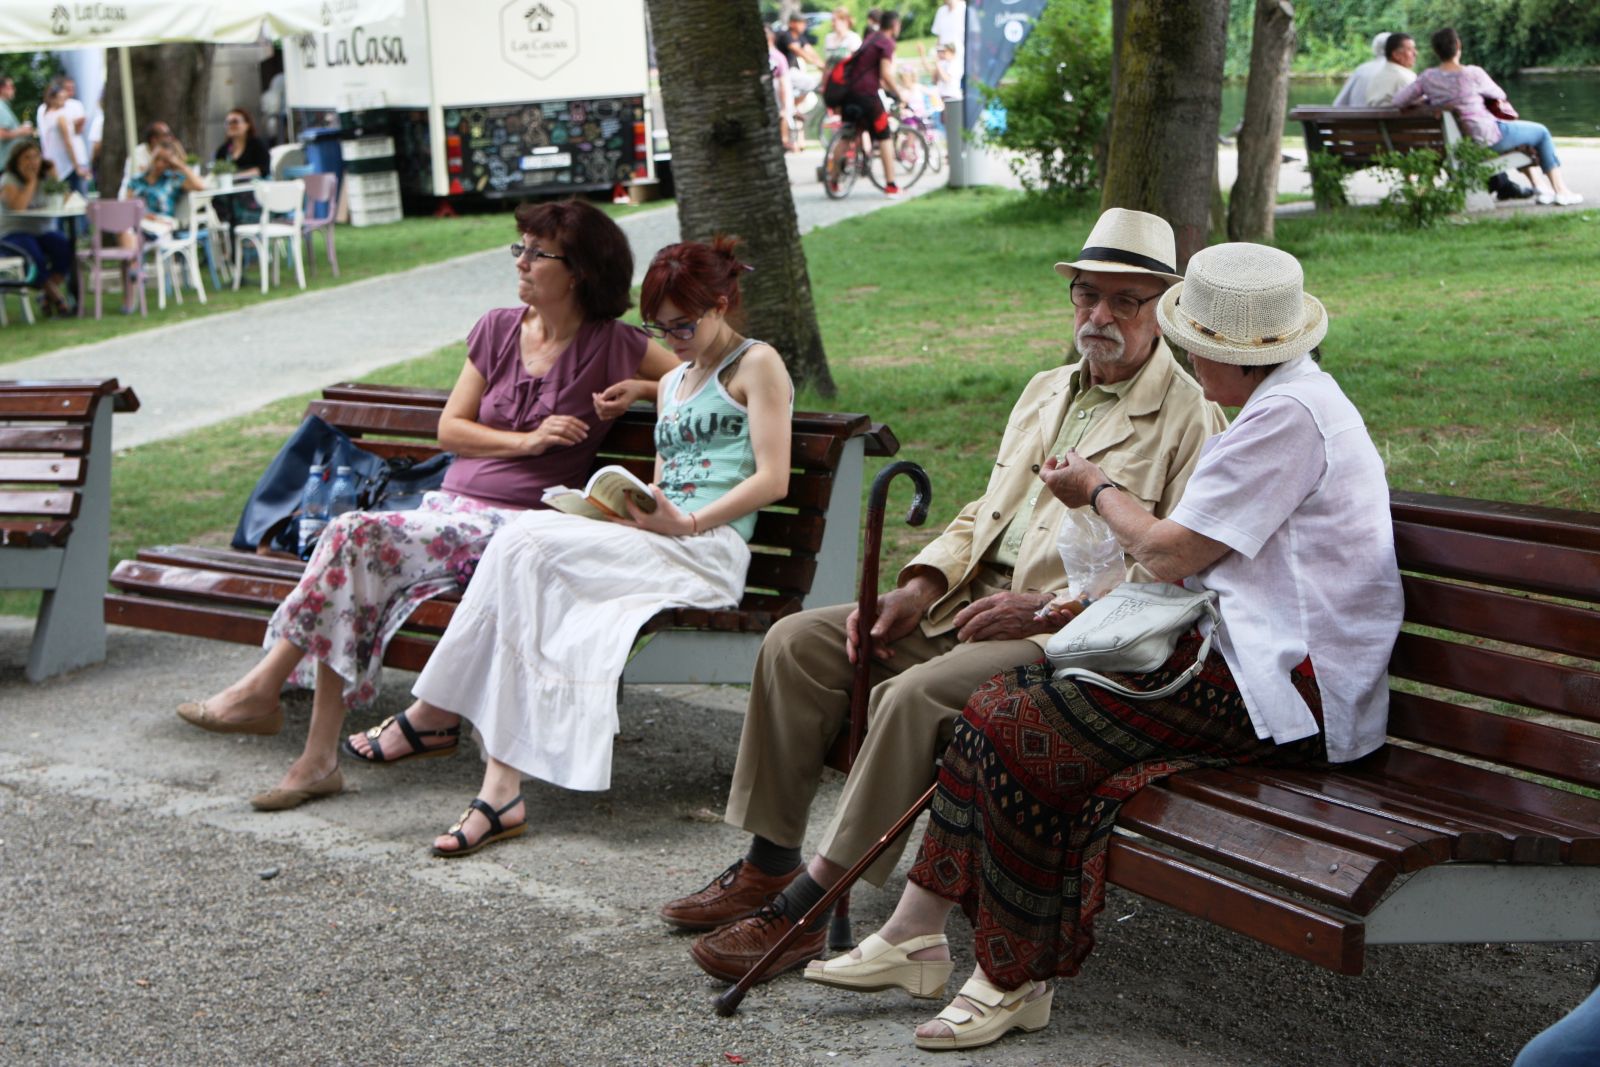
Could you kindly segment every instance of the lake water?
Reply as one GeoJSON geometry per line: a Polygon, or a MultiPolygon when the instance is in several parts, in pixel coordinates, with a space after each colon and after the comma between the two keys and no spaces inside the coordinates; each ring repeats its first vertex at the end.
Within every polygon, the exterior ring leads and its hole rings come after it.
{"type": "MultiPolygon", "coordinates": [[[[1579,72],[1549,75],[1527,76],[1500,82],[1522,117],[1545,124],[1555,136],[1600,137],[1600,72],[1579,72]]],[[[1291,80],[1288,108],[1304,105],[1314,106],[1330,104],[1343,84],[1343,78],[1324,81],[1291,80]]],[[[1245,86],[1243,81],[1224,85],[1221,130],[1225,135],[1239,123],[1243,112],[1245,86]]],[[[1286,124],[1286,134],[1298,136],[1302,131],[1299,123],[1286,124]]]]}

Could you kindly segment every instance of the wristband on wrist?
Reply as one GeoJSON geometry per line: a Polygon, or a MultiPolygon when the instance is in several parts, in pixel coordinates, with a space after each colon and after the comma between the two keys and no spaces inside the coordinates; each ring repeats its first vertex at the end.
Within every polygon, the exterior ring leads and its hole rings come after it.
{"type": "Polygon", "coordinates": [[[1097,501],[1100,494],[1106,490],[1111,489],[1120,490],[1121,487],[1112,482],[1104,482],[1094,488],[1089,497],[1089,505],[1092,511],[1097,515],[1101,514],[1097,505],[1097,501]]]}
{"type": "Polygon", "coordinates": [[[696,514],[691,512],[689,516],[691,521],[691,531],[692,535],[698,535],[699,532],[697,522],[697,518],[696,514]]]}

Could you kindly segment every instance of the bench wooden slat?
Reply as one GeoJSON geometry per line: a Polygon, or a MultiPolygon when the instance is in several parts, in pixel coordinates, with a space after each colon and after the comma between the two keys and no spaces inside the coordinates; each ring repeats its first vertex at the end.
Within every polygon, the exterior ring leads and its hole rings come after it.
{"type": "Polygon", "coordinates": [[[91,416],[99,395],[90,391],[22,391],[8,390],[0,386],[0,418],[19,420],[86,420],[91,416]]]}
{"type": "Polygon", "coordinates": [[[1425,684],[1514,704],[1600,722],[1600,673],[1550,662],[1536,660],[1496,650],[1452,642],[1420,634],[1400,633],[1390,663],[1390,675],[1425,684]]]}
{"type": "Polygon", "coordinates": [[[1364,955],[1364,931],[1361,924],[1323,913],[1286,897],[1224,877],[1138,841],[1114,835],[1107,852],[1107,878],[1115,884],[1341,974],[1360,974],[1364,955]]]}
{"type": "Polygon", "coordinates": [[[0,546],[11,548],[39,548],[65,545],[72,530],[72,522],[63,520],[52,521],[34,520],[0,521],[0,546]]]}
{"type": "Polygon", "coordinates": [[[80,494],[67,488],[51,491],[0,491],[0,516],[53,516],[69,518],[77,517],[80,504],[80,494]]]}
{"type": "Polygon", "coordinates": [[[1593,788],[1600,787],[1600,739],[1526,720],[1446,703],[1412,693],[1397,692],[1390,694],[1389,735],[1433,748],[1449,751],[1593,788]]]}
{"type": "Polygon", "coordinates": [[[1397,521],[1570,547],[1600,551],[1600,514],[1509,502],[1476,500],[1410,492],[1391,493],[1391,512],[1397,521]]]}
{"type": "Polygon", "coordinates": [[[299,560],[237,551],[230,548],[217,548],[204,546],[168,545],[139,549],[135,558],[140,561],[280,579],[296,583],[305,565],[299,560]]]}
{"type": "Polygon", "coordinates": [[[1600,616],[1593,610],[1477,587],[1407,575],[1402,575],[1406,620],[1411,624],[1437,628],[1571,656],[1600,660],[1600,616]]]}
{"type": "Polygon", "coordinates": [[[61,456],[57,457],[0,457],[0,483],[40,483],[64,485],[81,485],[83,480],[84,462],[82,457],[61,456]]]}
{"type": "Polygon", "coordinates": [[[29,425],[0,425],[0,452],[29,452],[76,453],[85,451],[87,447],[87,427],[83,425],[67,426],[29,425]]]}
{"type": "Polygon", "coordinates": [[[1367,912],[1399,873],[1393,864],[1372,855],[1288,831],[1165,789],[1144,788],[1123,803],[1116,825],[1325,903],[1361,913],[1367,912]]]}
{"type": "Polygon", "coordinates": [[[1336,843],[1386,860],[1405,874],[1450,859],[1451,843],[1448,836],[1333,803],[1326,799],[1292,792],[1265,783],[1213,770],[1199,770],[1169,777],[1160,783],[1163,788],[1307,836],[1336,843]]]}
{"type": "Polygon", "coordinates": [[[1396,555],[1402,569],[1550,595],[1600,602],[1600,552],[1469,532],[1426,527],[1406,522],[1394,523],[1396,555]]]}
{"type": "Polygon", "coordinates": [[[785,557],[759,553],[754,553],[747,574],[746,585],[759,589],[802,594],[810,589],[817,567],[816,561],[799,557],[785,557]]]}
{"type": "Polygon", "coordinates": [[[355,403],[314,399],[308,406],[307,413],[316,415],[353,437],[376,434],[425,438],[431,442],[437,439],[438,411],[410,405],[355,403]]]}

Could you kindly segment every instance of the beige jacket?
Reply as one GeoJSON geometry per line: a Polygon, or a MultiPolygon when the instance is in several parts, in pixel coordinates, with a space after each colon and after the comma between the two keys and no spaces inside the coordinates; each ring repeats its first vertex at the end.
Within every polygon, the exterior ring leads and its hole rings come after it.
{"type": "MultiPolygon", "coordinates": [[[[1203,441],[1227,427],[1221,408],[1205,400],[1200,385],[1179,367],[1163,340],[1121,399],[1087,433],[1077,449],[1158,517],[1165,517],[1176,504],[1197,461],[1203,441]]],[[[929,637],[951,630],[953,617],[972,600],[968,585],[994,539],[1003,535],[1012,517],[1039,485],[1038,474],[1070,404],[1069,386],[1076,364],[1040,373],[1032,379],[1014,406],[984,496],[966,505],[946,529],[900,572],[899,581],[906,582],[914,568],[927,567],[940,571],[947,580],[947,593],[931,606],[922,625],[929,637]]],[[[1011,588],[1017,592],[1053,592],[1065,589],[1066,577],[1055,539],[1066,508],[1047,490],[1039,496],[1031,527],[1023,537],[1011,588]]],[[[1151,580],[1137,567],[1130,575],[1137,580],[1151,580]]],[[[1048,634],[1034,639],[1042,646],[1048,634]]]]}

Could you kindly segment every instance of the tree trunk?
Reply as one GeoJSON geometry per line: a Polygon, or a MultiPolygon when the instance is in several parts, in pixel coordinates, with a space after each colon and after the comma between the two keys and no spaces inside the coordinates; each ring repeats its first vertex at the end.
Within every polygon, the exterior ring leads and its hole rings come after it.
{"type": "Polygon", "coordinates": [[[1270,243],[1274,233],[1274,214],[1281,157],[1281,142],[1287,96],[1289,71],[1295,45],[1294,9],[1290,0],[1257,0],[1252,38],[1251,55],[1242,126],[1238,138],[1238,173],[1229,202],[1228,235],[1230,240],[1270,243]]]}
{"type": "Polygon", "coordinates": [[[685,240],[707,240],[720,233],[744,239],[743,255],[756,269],[743,280],[748,333],[771,344],[783,356],[795,381],[830,397],[835,394],[820,335],[779,130],[779,119],[757,0],[657,0],[649,5],[653,37],[657,42],[662,96],[671,143],[673,176],[681,232],[685,240]],[[719,26],[719,33],[706,33],[707,26],[719,26]]]}
{"type": "MultiPolygon", "coordinates": [[[[199,144],[208,103],[214,45],[199,43],[180,43],[130,48],[129,59],[133,81],[136,122],[134,141],[140,140],[145,126],[158,119],[167,122],[188,153],[207,159],[216,146],[199,144]]],[[[107,51],[108,74],[103,102],[104,114],[102,149],[95,180],[103,196],[114,196],[122,181],[123,167],[127,154],[123,115],[121,70],[115,48],[107,51]]]]}
{"type": "Polygon", "coordinates": [[[1158,0],[1129,0],[1117,52],[1116,78],[1106,179],[1101,208],[1120,207],[1148,211],[1167,219],[1175,231],[1180,272],[1191,255],[1207,244],[1216,161],[1228,0],[1187,0],[1183,4],[1158,0]]]}

